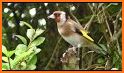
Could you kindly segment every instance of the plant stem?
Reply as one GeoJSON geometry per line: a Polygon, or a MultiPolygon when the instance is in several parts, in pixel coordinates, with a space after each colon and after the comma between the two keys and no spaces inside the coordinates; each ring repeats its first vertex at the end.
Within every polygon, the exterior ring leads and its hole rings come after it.
{"type": "Polygon", "coordinates": [[[9,69],[12,70],[10,60],[10,58],[8,57],[9,69]]]}
{"type": "Polygon", "coordinates": [[[84,48],[80,48],[78,49],[79,55],[79,59],[80,57],[79,64],[79,69],[82,69],[82,58],[83,60],[82,55],[82,49],[84,48]]]}

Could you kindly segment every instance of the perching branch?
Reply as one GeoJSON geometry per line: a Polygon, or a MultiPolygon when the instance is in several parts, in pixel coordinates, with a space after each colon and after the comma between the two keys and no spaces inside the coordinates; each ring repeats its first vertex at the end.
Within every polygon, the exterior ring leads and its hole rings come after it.
{"type": "Polygon", "coordinates": [[[75,49],[77,48],[71,47],[73,48],[68,48],[64,54],[63,52],[63,55],[61,59],[62,65],[64,70],[79,70],[79,62],[78,64],[79,61],[77,57],[75,49]]]}

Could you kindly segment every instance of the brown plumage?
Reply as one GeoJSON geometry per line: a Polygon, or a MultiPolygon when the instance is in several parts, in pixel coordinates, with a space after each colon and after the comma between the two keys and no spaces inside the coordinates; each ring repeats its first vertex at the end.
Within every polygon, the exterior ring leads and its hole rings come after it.
{"type": "Polygon", "coordinates": [[[50,18],[55,19],[55,20],[57,24],[58,31],[65,41],[66,41],[74,47],[78,48],[83,47],[92,47],[98,49],[95,51],[100,52],[97,50],[101,48],[99,47],[95,44],[94,45],[94,41],[89,35],[88,37],[88,32],[85,30],[84,29],[81,25],[76,23],[76,22],[69,18],[67,20],[66,15],[66,13],[62,11],[55,11],[54,13],[47,17],[50,18]],[[81,34],[77,33],[79,32],[83,33],[81,34]]]}

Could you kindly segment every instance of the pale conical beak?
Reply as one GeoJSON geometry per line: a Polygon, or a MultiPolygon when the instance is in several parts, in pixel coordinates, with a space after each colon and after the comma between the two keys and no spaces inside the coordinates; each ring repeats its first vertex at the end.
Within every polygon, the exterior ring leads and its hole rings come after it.
{"type": "Polygon", "coordinates": [[[56,17],[52,14],[47,17],[49,20],[50,18],[54,19],[56,17]]]}

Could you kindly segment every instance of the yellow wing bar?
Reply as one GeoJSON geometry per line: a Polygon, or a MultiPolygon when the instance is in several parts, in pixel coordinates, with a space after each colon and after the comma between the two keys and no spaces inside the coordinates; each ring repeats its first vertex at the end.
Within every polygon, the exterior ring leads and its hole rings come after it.
{"type": "Polygon", "coordinates": [[[90,40],[90,41],[94,41],[89,35],[88,37],[88,32],[82,31],[84,30],[80,30],[84,37],[90,40]]]}

